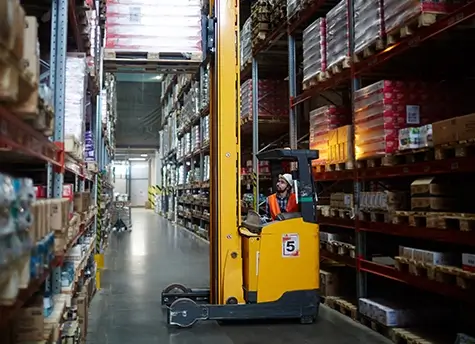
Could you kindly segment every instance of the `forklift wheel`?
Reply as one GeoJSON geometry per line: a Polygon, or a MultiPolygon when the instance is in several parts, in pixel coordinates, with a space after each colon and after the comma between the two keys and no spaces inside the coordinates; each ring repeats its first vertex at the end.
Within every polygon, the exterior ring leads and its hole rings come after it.
{"type": "Polygon", "coordinates": [[[175,283],[168,285],[163,291],[162,293],[169,293],[173,291],[176,291],[176,293],[182,293],[191,292],[191,289],[188,288],[181,284],[175,283]]]}
{"type": "Polygon", "coordinates": [[[201,319],[204,319],[202,310],[200,306],[194,301],[188,298],[182,298],[174,301],[171,305],[168,310],[168,324],[177,326],[183,328],[188,328],[194,325],[194,323],[201,319]]]}

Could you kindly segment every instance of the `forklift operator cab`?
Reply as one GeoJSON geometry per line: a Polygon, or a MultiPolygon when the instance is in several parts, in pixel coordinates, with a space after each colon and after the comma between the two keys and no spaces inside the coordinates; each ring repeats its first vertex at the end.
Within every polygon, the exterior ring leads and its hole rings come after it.
{"type": "Polygon", "coordinates": [[[259,214],[250,210],[246,219],[238,229],[242,239],[243,273],[243,281],[244,299],[249,303],[278,302],[288,295],[304,307],[315,307],[318,299],[317,291],[319,287],[319,231],[316,222],[316,203],[313,180],[311,172],[311,160],[318,158],[317,151],[280,149],[259,154],[257,159],[270,161],[273,179],[277,180],[282,173],[282,161],[298,162],[298,168],[293,177],[294,181],[293,190],[296,196],[299,212],[279,214],[273,222],[263,223],[259,214]]]}
{"type": "MultiPolygon", "coordinates": [[[[282,161],[298,162],[298,170],[294,176],[294,190],[300,211],[296,213],[282,213],[273,222],[263,223],[258,213],[251,211],[246,218],[237,229],[240,237],[242,265],[236,273],[242,274],[242,294],[239,298],[244,299],[244,303],[238,303],[235,298],[229,298],[225,304],[208,304],[210,291],[206,289],[192,289],[176,284],[171,285],[162,292],[162,304],[168,305],[168,323],[182,327],[189,327],[199,320],[222,320],[281,319],[299,319],[303,323],[313,323],[317,317],[320,303],[319,290],[319,230],[316,220],[316,203],[313,179],[311,171],[311,161],[318,158],[318,151],[304,150],[277,149],[259,154],[257,159],[270,161],[273,175],[276,179],[282,172],[282,161]],[[174,288],[179,293],[171,293],[174,288]]],[[[221,285],[227,281],[219,281],[221,285]]]]}

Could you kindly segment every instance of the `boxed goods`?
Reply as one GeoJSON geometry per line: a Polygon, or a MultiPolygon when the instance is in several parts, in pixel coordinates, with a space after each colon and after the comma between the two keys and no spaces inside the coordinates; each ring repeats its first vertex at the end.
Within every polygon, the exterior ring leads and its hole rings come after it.
{"type": "Polygon", "coordinates": [[[326,34],[327,56],[327,64],[328,68],[338,67],[342,64],[346,64],[350,55],[348,28],[348,21],[347,2],[346,0],[342,0],[332,9],[327,13],[326,20],[326,34]]]}
{"type": "Polygon", "coordinates": [[[202,73],[200,73],[200,81],[199,85],[200,89],[200,93],[199,97],[200,101],[200,110],[204,109],[205,108],[209,105],[210,96],[209,81],[209,69],[210,67],[208,63],[205,68],[202,69],[202,73]]]}
{"type": "Polygon", "coordinates": [[[325,18],[319,18],[304,30],[303,35],[303,79],[304,87],[307,82],[313,78],[317,77],[326,71],[327,56],[326,55],[326,44],[325,40],[326,36],[326,25],[325,18]]]}
{"type": "Polygon", "coordinates": [[[462,268],[467,271],[475,273],[475,256],[474,254],[464,253],[462,255],[462,268]]]}
{"type": "Polygon", "coordinates": [[[331,105],[332,106],[324,106],[310,112],[309,144],[310,149],[319,150],[319,159],[313,161],[313,165],[324,165],[329,157],[328,146],[330,138],[329,137],[329,132],[334,129],[335,129],[344,124],[347,119],[348,111],[344,108],[342,108],[331,105]]]}
{"type": "MultiPolygon", "coordinates": [[[[259,100],[258,105],[258,117],[288,117],[288,101],[289,97],[288,92],[288,85],[285,81],[275,80],[264,80],[258,80],[258,96],[259,100]]],[[[241,117],[252,117],[253,112],[252,109],[252,79],[245,81],[241,86],[241,117]]]]}
{"type": "Polygon", "coordinates": [[[428,124],[420,127],[412,127],[400,129],[398,135],[398,148],[401,152],[403,150],[418,149],[433,146],[432,133],[432,124],[428,124]]]}
{"type": "Polygon", "coordinates": [[[85,109],[86,89],[87,85],[86,80],[86,58],[85,54],[76,53],[68,55],[66,61],[66,79],[65,102],[65,122],[64,126],[65,133],[65,137],[72,137],[77,142],[82,143],[84,138],[85,122],[85,109]]]}
{"type": "Polygon", "coordinates": [[[183,57],[181,53],[190,53],[193,60],[202,60],[202,40],[201,7],[200,0],[182,0],[165,3],[151,0],[106,0],[106,49],[110,49],[114,52],[165,53],[180,54],[175,56],[183,57]]]}
{"type": "Polygon", "coordinates": [[[378,48],[383,48],[381,39],[383,38],[384,32],[382,5],[381,0],[354,0],[355,22],[355,53],[359,53],[368,48],[372,48],[378,45],[378,48]]]}
{"type": "Polygon", "coordinates": [[[352,125],[346,125],[329,131],[327,135],[328,140],[327,155],[328,162],[334,164],[352,161],[353,153],[352,149],[353,147],[352,125]]]}

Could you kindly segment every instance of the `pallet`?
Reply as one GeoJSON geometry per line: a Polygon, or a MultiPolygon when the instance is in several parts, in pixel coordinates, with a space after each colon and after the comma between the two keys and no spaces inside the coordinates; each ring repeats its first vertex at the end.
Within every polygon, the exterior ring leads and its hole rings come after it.
{"type": "Polygon", "coordinates": [[[393,224],[408,224],[409,226],[418,227],[444,229],[448,230],[471,231],[475,231],[475,214],[463,213],[441,212],[430,212],[408,211],[395,211],[393,218],[393,224]]]}
{"type": "Polygon", "coordinates": [[[335,208],[331,208],[329,209],[330,217],[338,217],[344,219],[353,219],[354,217],[354,211],[351,209],[343,209],[335,208]]]}
{"type": "Polygon", "coordinates": [[[435,146],[435,160],[442,160],[451,158],[456,157],[466,157],[475,156],[475,139],[469,139],[471,140],[466,140],[449,143],[439,146],[435,146]]]}
{"type": "Polygon", "coordinates": [[[410,18],[402,25],[392,30],[387,30],[387,46],[391,46],[397,43],[401,40],[409,36],[411,36],[421,27],[425,27],[434,24],[437,20],[442,14],[439,13],[423,12],[418,15],[414,17],[410,18]]]}
{"type": "Polygon", "coordinates": [[[364,157],[359,158],[357,162],[357,168],[373,168],[385,166],[393,166],[410,164],[418,162],[429,161],[433,161],[435,156],[434,149],[430,148],[422,148],[419,149],[399,151],[394,154],[382,155],[378,156],[364,157]]]}
{"type": "Polygon", "coordinates": [[[352,258],[356,258],[355,250],[355,246],[351,244],[343,242],[332,240],[334,241],[325,242],[324,248],[329,252],[332,253],[337,254],[341,256],[348,256],[352,258]]]}
{"type": "Polygon", "coordinates": [[[349,317],[355,321],[359,320],[358,319],[358,315],[357,306],[351,302],[348,301],[342,298],[333,296],[326,296],[325,299],[324,304],[330,308],[335,310],[344,315],[349,317]]]}
{"type": "Polygon", "coordinates": [[[393,222],[393,214],[387,211],[379,210],[360,209],[359,214],[358,213],[359,219],[360,221],[374,222],[389,223],[393,222]]]}
{"type": "Polygon", "coordinates": [[[320,83],[325,81],[327,79],[327,75],[325,72],[321,71],[319,72],[318,72],[307,80],[303,81],[303,90],[306,90],[314,87],[320,83]]]}
{"type": "Polygon", "coordinates": [[[361,51],[357,52],[353,55],[353,62],[356,63],[360,62],[363,60],[368,58],[381,51],[385,49],[385,43],[383,39],[379,37],[378,37],[373,40],[373,41],[368,43],[366,47],[364,47],[361,51]]]}
{"type": "Polygon", "coordinates": [[[391,333],[391,339],[394,343],[399,344],[438,344],[447,343],[446,341],[440,340],[439,334],[434,333],[434,329],[423,331],[417,329],[403,328],[392,328],[391,333]]]}
{"type": "Polygon", "coordinates": [[[360,314],[359,319],[360,323],[378,333],[386,337],[387,338],[391,338],[392,330],[394,328],[386,326],[376,321],[365,316],[360,314]]]}
{"type": "Polygon", "coordinates": [[[328,67],[327,68],[327,78],[331,78],[331,75],[335,75],[341,73],[343,70],[351,68],[351,58],[349,57],[345,57],[344,59],[328,67]]]}
{"type": "Polygon", "coordinates": [[[351,170],[354,168],[353,163],[352,161],[346,161],[344,162],[336,162],[330,163],[325,165],[325,171],[327,172],[336,171],[351,170]]]}
{"type": "Polygon", "coordinates": [[[203,59],[203,52],[157,52],[159,53],[130,51],[114,49],[104,49],[104,67],[106,72],[117,72],[129,69],[132,73],[134,68],[140,69],[142,73],[157,73],[157,69],[164,71],[169,71],[175,73],[191,73],[197,70],[203,59]]]}
{"type": "Polygon", "coordinates": [[[395,259],[395,265],[396,269],[402,272],[406,272],[412,275],[421,277],[441,283],[461,286],[461,284],[468,286],[467,280],[472,278],[475,279],[475,274],[467,272],[459,268],[450,266],[436,265],[407,258],[406,257],[396,256],[395,259]],[[460,284],[456,277],[460,277],[460,284]],[[462,272],[467,275],[463,277],[462,272]]]}

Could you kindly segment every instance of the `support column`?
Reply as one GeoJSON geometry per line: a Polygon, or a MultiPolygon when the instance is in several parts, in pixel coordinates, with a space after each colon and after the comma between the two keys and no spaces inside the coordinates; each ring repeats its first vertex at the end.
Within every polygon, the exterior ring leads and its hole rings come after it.
{"type": "MultiPolygon", "coordinates": [[[[68,19],[68,0],[53,0],[52,4],[51,19],[51,37],[50,60],[50,87],[54,95],[54,103],[55,115],[53,141],[64,144],[65,95],[66,67],[68,19]]],[[[52,194],[53,198],[62,198],[64,175],[61,171],[53,173],[52,194]]],[[[52,291],[56,294],[61,293],[61,267],[56,267],[53,271],[51,278],[52,291]]]]}
{"type": "Polygon", "coordinates": [[[259,162],[257,158],[257,155],[259,151],[259,103],[258,80],[258,63],[255,57],[252,60],[252,117],[253,131],[252,129],[253,137],[253,151],[252,149],[253,157],[253,172],[252,179],[253,183],[254,203],[254,210],[259,211],[259,194],[260,196],[259,187],[259,162]]]}

